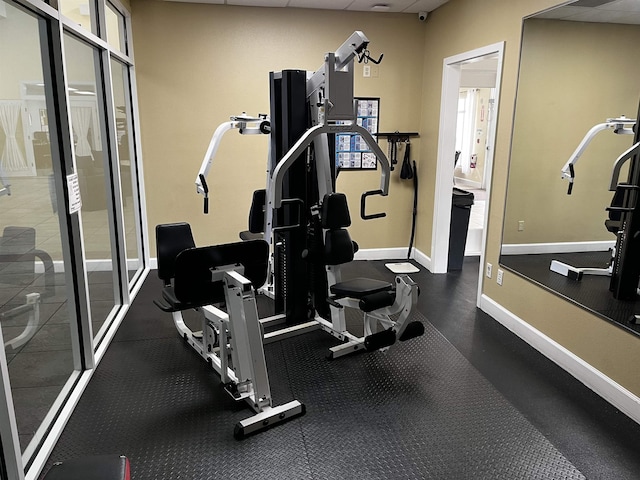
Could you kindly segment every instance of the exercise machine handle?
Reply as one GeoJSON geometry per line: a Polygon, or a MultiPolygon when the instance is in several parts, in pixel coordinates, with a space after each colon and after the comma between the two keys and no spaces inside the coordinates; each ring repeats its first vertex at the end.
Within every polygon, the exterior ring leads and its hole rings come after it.
{"type": "Polygon", "coordinates": [[[203,192],[204,192],[204,214],[208,214],[209,210],[209,202],[208,193],[209,191],[207,183],[205,177],[205,175],[201,173],[199,176],[203,192]]]}
{"type": "Polygon", "coordinates": [[[360,215],[363,220],[367,220],[386,217],[386,213],[382,212],[368,215],[366,213],[366,198],[370,196],[377,195],[385,196],[382,190],[374,190],[372,191],[368,191],[363,193],[361,197],[361,204],[360,215]]]}
{"type": "Polygon", "coordinates": [[[571,195],[572,193],[573,184],[575,176],[574,166],[573,164],[569,164],[568,169],[569,167],[570,175],[568,188],[567,195],[571,195]]]}
{"type": "Polygon", "coordinates": [[[298,208],[296,210],[297,223],[289,225],[277,226],[272,228],[273,233],[274,232],[290,230],[298,228],[302,225],[302,211],[304,204],[303,200],[299,198],[290,198],[286,199],[281,199],[281,205],[283,206],[289,204],[293,205],[297,205],[298,208]]]}

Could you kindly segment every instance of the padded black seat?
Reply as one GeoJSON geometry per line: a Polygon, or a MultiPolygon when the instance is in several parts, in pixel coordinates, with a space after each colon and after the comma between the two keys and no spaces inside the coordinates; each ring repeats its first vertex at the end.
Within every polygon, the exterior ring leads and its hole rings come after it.
{"type": "Polygon", "coordinates": [[[262,286],[267,279],[269,247],[265,240],[256,240],[196,248],[189,224],[184,223],[157,225],[156,230],[158,275],[164,282],[162,296],[165,303],[155,302],[164,311],[177,311],[200,307],[205,305],[225,302],[224,287],[221,280],[213,281],[212,276],[212,269],[229,265],[241,265],[245,268],[243,276],[249,280],[255,288],[262,286]]]}
{"type": "Polygon", "coordinates": [[[334,284],[330,288],[331,293],[337,297],[335,298],[344,298],[346,297],[360,299],[366,296],[381,292],[389,291],[393,289],[393,285],[387,282],[368,278],[357,278],[334,284]]]}
{"type": "Polygon", "coordinates": [[[265,283],[268,271],[268,263],[269,247],[267,242],[263,240],[253,240],[249,241],[189,249],[182,252],[176,257],[175,266],[174,293],[177,300],[184,304],[201,306],[211,304],[224,302],[225,298],[223,282],[212,280],[212,269],[228,265],[242,265],[244,269],[243,276],[250,281],[254,288],[259,288],[265,283]]]}

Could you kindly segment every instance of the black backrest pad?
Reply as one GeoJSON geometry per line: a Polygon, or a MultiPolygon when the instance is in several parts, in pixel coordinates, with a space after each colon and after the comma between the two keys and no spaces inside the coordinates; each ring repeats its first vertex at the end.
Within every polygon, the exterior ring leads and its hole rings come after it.
{"type": "Polygon", "coordinates": [[[261,286],[266,282],[268,266],[269,247],[267,242],[263,240],[251,240],[248,241],[219,245],[194,248],[182,251],[176,258],[175,267],[174,292],[177,299],[181,302],[202,305],[224,301],[224,293],[222,281],[213,282],[211,269],[219,266],[239,264],[244,266],[244,277],[250,281],[255,289],[261,286]]]}
{"type": "Polygon", "coordinates": [[[183,223],[161,224],[156,226],[156,242],[158,269],[158,274],[159,278],[167,282],[175,276],[175,270],[174,268],[175,260],[179,253],[187,249],[194,248],[195,244],[189,223],[183,223]]]}
{"type": "Polygon", "coordinates": [[[266,190],[264,189],[254,191],[249,214],[248,229],[250,233],[260,233],[264,232],[265,218],[266,190]]]}
{"type": "Polygon", "coordinates": [[[324,196],[321,213],[321,221],[323,229],[337,229],[350,226],[351,223],[346,196],[342,193],[332,193],[324,196]]]}
{"type": "Polygon", "coordinates": [[[337,230],[328,230],[325,235],[324,263],[328,265],[338,265],[350,262],[354,259],[354,245],[347,230],[343,229],[339,229],[337,230]]]}

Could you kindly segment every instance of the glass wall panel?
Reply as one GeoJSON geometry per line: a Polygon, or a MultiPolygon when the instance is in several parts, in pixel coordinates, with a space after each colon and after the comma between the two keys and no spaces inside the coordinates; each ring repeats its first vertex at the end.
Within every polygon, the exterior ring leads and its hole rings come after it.
{"type": "Polygon", "coordinates": [[[130,92],[130,81],[127,67],[112,58],[111,63],[114,105],[116,114],[116,123],[118,143],[118,150],[125,232],[128,278],[132,279],[137,271],[142,269],[143,263],[138,239],[141,239],[139,212],[137,207],[135,177],[132,173],[135,163],[134,138],[132,130],[132,108],[130,92]]]}
{"type": "Polygon", "coordinates": [[[59,0],[59,10],[61,14],[67,17],[74,22],[97,36],[97,26],[94,2],[91,0],[59,0]]]}
{"type": "Polygon", "coordinates": [[[56,198],[62,192],[56,192],[53,178],[51,147],[49,143],[49,117],[45,100],[46,90],[43,76],[39,19],[7,2],[6,17],[0,19],[0,170],[0,318],[21,447],[23,452],[74,369],[70,320],[77,321],[66,306],[73,293],[71,286],[67,287],[64,272],[70,268],[63,260],[60,224],[58,216],[56,198]]]}
{"type": "Polygon", "coordinates": [[[126,54],[126,44],[124,35],[125,27],[125,21],[124,16],[113,7],[110,3],[106,3],[106,8],[105,8],[107,32],[106,39],[111,46],[126,54]]]}
{"type": "Polygon", "coordinates": [[[105,111],[104,105],[98,105],[104,100],[97,95],[97,81],[99,69],[99,54],[97,50],[69,34],[64,35],[64,46],[68,81],[70,110],[74,141],[74,149],[82,203],[81,214],[89,289],[90,305],[94,336],[106,320],[116,304],[115,288],[117,284],[114,277],[112,244],[111,240],[114,227],[109,215],[107,185],[110,180],[108,152],[103,136],[105,119],[99,113],[105,111]]]}

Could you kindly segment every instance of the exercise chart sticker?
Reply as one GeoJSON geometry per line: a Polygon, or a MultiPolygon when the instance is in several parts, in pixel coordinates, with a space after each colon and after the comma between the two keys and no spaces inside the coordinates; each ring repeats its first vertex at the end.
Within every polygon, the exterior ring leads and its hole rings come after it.
{"type": "Polygon", "coordinates": [[[67,182],[69,197],[69,213],[72,214],[78,212],[81,208],[82,204],[80,192],[80,187],[77,173],[67,175],[67,182]]]}
{"type": "MultiPolygon", "coordinates": [[[[338,134],[335,141],[336,159],[336,165],[342,169],[376,169],[377,165],[377,160],[375,155],[362,137],[356,134],[338,134]]],[[[379,109],[380,98],[356,98],[356,120],[358,125],[364,128],[374,136],[378,133],[379,109]]]]}

